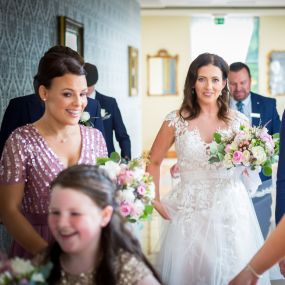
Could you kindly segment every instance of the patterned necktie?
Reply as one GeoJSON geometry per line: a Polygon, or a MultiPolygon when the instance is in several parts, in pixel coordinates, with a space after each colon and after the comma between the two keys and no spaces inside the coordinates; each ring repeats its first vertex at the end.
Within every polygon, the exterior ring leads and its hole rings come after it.
{"type": "Polygon", "coordinates": [[[238,111],[242,113],[244,113],[244,103],[242,101],[238,101],[236,104],[237,108],[238,111]]]}

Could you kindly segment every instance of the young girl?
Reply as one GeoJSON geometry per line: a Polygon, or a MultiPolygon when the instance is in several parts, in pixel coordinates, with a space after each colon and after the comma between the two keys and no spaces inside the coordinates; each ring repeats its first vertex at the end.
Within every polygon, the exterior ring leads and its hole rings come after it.
{"type": "Polygon", "coordinates": [[[138,241],[126,229],[122,218],[119,213],[115,198],[115,185],[102,169],[89,165],[76,165],[62,171],[51,184],[52,190],[48,222],[56,242],[49,248],[42,257],[41,262],[51,261],[54,265],[47,284],[78,284],[85,285],[94,284],[98,285],[103,284],[119,284],[155,285],[159,284],[159,278],[141,251],[138,241]]]}

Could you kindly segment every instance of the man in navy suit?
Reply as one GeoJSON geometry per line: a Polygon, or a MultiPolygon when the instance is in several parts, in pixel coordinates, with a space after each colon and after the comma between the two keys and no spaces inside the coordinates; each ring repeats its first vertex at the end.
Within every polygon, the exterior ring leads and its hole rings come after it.
{"type": "Polygon", "coordinates": [[[122,119],[121,113],[115,98],[104,95],[95,90],[95,85],[98,80],[98,71],[96,66],[89,63],[85,63],[85,69],[87,73],[86,78],[87,78],[88,92],[88,96],[95,99],[99,101],[101,108],[101,112],[105,133],[105,137],[109,156],[115,149],[113,139],[113,131],[115,134],[116,140],[118,141],[121,151],[121,157],[127,159],[127,160],[131,159],[131,144],[130,139],[125,126],[122,119]]]}
{"type": "MultiPolygon", "coordinates": [[[[32,94],[24,96],[18,97],[11,99],[7,108],[4,114],[1,126],[0,135],[0,158],[6,141],[11,133],[17,128],[26,124],[36,122],[44,113],[44,104],[41,100],[39,96],[35,94],[32,94]]],[[[89,112],[94,127],[101,131],[104,136],[104,129],[102,120],[101,115],[101,108],[99,102],[93,99],[88,98],[88,103],[86,107],[85,111],[89,112]]],[[[34,87],[36,87],[36,83],[34,79],[34,87]]]]}
{"type": "Polygon", "coordinates": [[[231,96],[231,107],[244,113],[248,117],[250,121],[253,126],[265,125],[266,124],[269,134],[279,133],[280,127],[280,119],[276,107],[276,99],[271,98],[259,95],[250,91],[251,85],[251,76],[250,71],[247,65],[241,62],[235,62],[230,65],[230,71],[228,77],[231,96]]]}
{"type": "Polygon", "coordinates": [[[280,137],[280,146],[279,159],[277,173],[277,182],[276,187],[277,185],[276,194],[276,209],[275,214],[276,224],[277,222],[278,224],[285,212],[285,110],[283,113],[281,126],[280,137]]]}
{"type": "MultiPolygon", "coordinates": [[[[280,127],[280,121],[276,106],[276,100],[272,98],[262,96],[250,91],[251,87],[251,76],[250,71],[247,65],[241,62],[235,62],[230,65],[230,69],[228,77],[231,96],[231,107],[245,114],[248,118],[253,126],[266,125],[269,134],[279,133],[280,127]]],[[[259,198],[256,197],[252,199],[264,238],[266,238],[270,226],[271,208],[272,201],[271,196],[269,194],[259,198]]],[[[258,191],[271,186],[272,182],[271,177],[267,177],[260,173],[260,177],[263,182],[258,191]]]]}

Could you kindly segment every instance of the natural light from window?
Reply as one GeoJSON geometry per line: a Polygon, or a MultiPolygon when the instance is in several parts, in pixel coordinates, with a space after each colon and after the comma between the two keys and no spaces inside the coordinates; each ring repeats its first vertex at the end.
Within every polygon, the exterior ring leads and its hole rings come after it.
{"type": "Polygon", "coordinates": [[[191,54],[192,59],[196,58],[200,53],[207,52],[214,53],[224,58],[229,64],[236,61],[240,61],[245,62],[254,26],[254,17],[241,17],[243,18],[226,16],[224,18],[224,24],[215,24],[214,17],[203,17],[193,16],[191,24],[191,45],[192,49],[191,54]]]}

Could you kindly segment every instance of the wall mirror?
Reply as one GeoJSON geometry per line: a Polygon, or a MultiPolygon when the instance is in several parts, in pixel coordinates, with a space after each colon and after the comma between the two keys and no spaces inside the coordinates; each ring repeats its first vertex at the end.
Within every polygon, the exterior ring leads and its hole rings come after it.
{"type": "Polygon", "coordinates": [[[147,55],[147,68],[148,76],[147,74],[148,82],[148,92],[147,90],[149,96],[161,96],[174,95],[178,95],[177,84],[177,73],[178,55],[174,56],[169,55],[166,50],[163,49],[158,51],[157,55],[147,55]]]}

